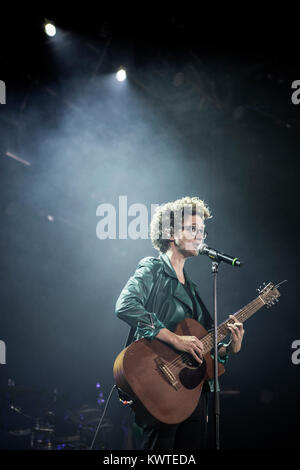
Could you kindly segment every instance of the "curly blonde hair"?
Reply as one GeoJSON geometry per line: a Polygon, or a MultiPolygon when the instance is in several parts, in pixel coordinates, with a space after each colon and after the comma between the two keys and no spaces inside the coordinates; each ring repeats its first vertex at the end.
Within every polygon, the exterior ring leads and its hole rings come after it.
{"type": "Polygon", "coordinates": [[[184,224],[184,216],[191,215],[198,215],[205,219],[212,217],[208,206],[200,198],[187,196],[172,202],[166,203],[157,207],[153,215],[150,225],[150,235],[153,247],[161,253],[167,252],[170,244],[170,239],[179,228],[181,231],[184,224]]]}

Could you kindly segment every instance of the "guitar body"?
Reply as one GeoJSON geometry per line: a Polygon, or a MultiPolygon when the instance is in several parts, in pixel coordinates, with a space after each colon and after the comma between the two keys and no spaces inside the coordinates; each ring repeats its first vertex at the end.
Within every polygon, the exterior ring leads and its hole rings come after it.
{"type": "MultiPolygon", "coordinates": [[[[209,351],[204,357],[204,361],[200,367],[188,353],[181,352],[169,345],[157,339],[149,340],[144,338],[136,341],[122,351],[115,360],[113,371],[117,387],[127,394],[133,401],[132,409],[145,422],[151,424],[156,421],[171,424],[180,423],[189,417],[197,406],[204,382],[213,378],[214,370],[214,363],[209,351]]],[[[205,328],[194,319],[185,319],[177,325],[175,332],[178,335],[192,335],[200,339],[207,335],[205,328]]],[[[223,365],[218,362],[218,375],[222,374],[225,370],[223,365]]]]}
{"type": "MultiPolygon", "coordinates": [[[[138,340],[123,350],[116,358],[113,371],[117,387],[133,401],[132,408],[136,414],[144,422],[152,425],[158,422],[170,424],[180,423],[190,416],[198,404],[204,382],[214,377],[214,362],[210,353],[213,347],[213,341],[212,332],[208,333],[202,325],[193,319],[185,319],[176,327],[175,334],[183,336],[195,336],[203,342],[204,348],[204,360],[201,366],[196,362],[190,354],[181,352],[169,345],[155,338],[151,340],[143,339],[138,340]]],[[[258,289],[259,293],[258,297],[234,314],[236,320],[242,323],[252,316],[255,312],[265,305],[269,306],[274,305],[280,295],[277,288],[283,281],[275,286],[270,282],[265,287],[258,289]]],[[[217,327],[218,342],[228,335],[229,331],[227,326],[230,321],[227,320],[217,327]]],[[[218,375],[223,374],[225,370],[222,364],[218,362],[218,375]]]]}

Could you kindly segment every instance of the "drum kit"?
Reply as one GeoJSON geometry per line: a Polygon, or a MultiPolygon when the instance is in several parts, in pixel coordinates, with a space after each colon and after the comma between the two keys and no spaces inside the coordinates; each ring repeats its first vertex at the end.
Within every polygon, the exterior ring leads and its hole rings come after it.
{"type": "MultiPolygon", "coordinates": [[[[0,435],[1,449],[63,450],[84,450],[89,449],[103,412],[103,393],[99,391],[100,383],[96,384],[97,393],[94,401],[89,404],[84,404],[71,409],[65,409],[65,400],[60,399],[56,389],[51,391],[27,389],[16,387],[13,381],[9,379],[8,386],[0,388],[0,435]]],[[[101,424],[94,449],[109,449],[109,435],[114,427],[109,419],[104,419],[101,424]]]]}

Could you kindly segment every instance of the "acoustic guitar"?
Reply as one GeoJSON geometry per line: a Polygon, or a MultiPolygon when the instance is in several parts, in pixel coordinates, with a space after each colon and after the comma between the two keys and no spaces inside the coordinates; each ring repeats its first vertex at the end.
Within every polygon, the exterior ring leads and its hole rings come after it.
{"type": "MultiPolygon", "coordinates": [[[[188,353],[179,351],[170,345],[156,338],[149,340],[145,338],[137,340],[120,352],[114,363],[113,372],[119,395],[129,403],[136,414],[145,422],[151,424],[158,421],[164,423],[171,424],[180,423],[189,417],[197,406],[204,382],[214,378],[214,365],[212,353],[214,332],[208,332],[200,323],[188,317],[178,324],[175,331],[176,335],[193,335],[200,339],[204,345],[203,361],[201,365],[188,353]]],[[[261,289],[257,289],[259,296],[234,314],[237,320],[243,323],[264,305],[271,306],[277,301],[280,294],[276,286],[270,283],[261,289]]],[[[231,322],[227,320],[218,326],[217,333],[218,343],[230,333],[226,325],[231,322]]],[[[225,370],[224,365],[218,362],[218,375],[223,374],[225,370]]]]}

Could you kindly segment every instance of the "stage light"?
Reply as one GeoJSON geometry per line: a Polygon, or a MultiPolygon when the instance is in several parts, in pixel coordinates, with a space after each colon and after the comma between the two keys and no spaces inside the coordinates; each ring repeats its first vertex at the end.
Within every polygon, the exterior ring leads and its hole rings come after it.
{"type": "Polygon", "coordinates": [[[120,82],[125,81],[127,77],[125,69],[124,69],[121,67],[116,74],[116,79],[120,82]]]}
{"type": "Polygon", "coordinates": [[[55,36],[56,34],[56,29],[54,25],[52,23],[48,22],[49,23],[46,23],[44,27],[45,29],[46,34],[51,37],[55,36]]]}

